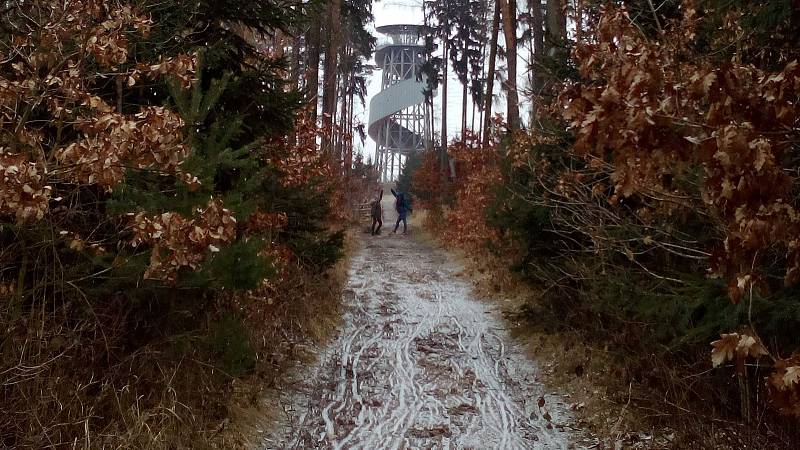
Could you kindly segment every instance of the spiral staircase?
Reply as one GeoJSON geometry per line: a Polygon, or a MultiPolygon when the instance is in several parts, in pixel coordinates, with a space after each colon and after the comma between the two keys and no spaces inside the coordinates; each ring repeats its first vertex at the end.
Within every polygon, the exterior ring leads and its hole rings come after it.
{"type": "Polygon", "coordinates": [[[368,134],[377,143],[376,161],[382,182],[392,181],[399,175],[406,159],[410,154],[422,151],[430,138],[429,117],[424,91],[426,87],[420,72],[424,54],[424,46],[421,42],[421,33],[426,30],[424,26],[399,24],[378,27],[377,31],[388,36],[386,40],[380,43],[375,52],[376,65],[382,72],[381,91],[370,100],[368,125],[368,134]]]}

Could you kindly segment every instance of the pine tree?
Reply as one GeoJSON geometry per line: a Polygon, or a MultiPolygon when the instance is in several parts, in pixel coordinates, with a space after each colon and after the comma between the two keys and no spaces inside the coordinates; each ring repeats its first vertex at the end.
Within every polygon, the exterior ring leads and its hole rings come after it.
{"type": "Polygon", "coordinates": [[[516,34],[517,24],[516,0],[497,0],[500,6],[503,22],[503,28],[505,39],[505,44],[507,67],[507,73],[505,86],[507,93],[507,115],[506,119],[510,130],[516,130],[520,128],[519,111],[519,101],[517,85],[517,38],[516,34]]]}
{"type": "Polygon", "coordinates": [[[452,0],[455,5],[454,10],[458,15],[449,18],[454,25],[454,34],[448,42],[450,46],[449,55],[450,60],[462,86],[462,121],[461,134],[464,135],[466,131],[468,90],[472,82],[479,78],[482,61],[481,43],[483,39],[483,32],[484,28],[480,21],[484,14],[484,2],[477,0],[452,0]]]}
{"type": "Polygon", "coordinates": [[[485,148],[488,144],[490,135],[489,130],[490,130],[491,116],[493,102],[496,59],[498,48],[498,39],[500,20],[500,4],[495,0],[490,41],[489,46],[489,66],[487,74],[487,87],[485,93],[484,114],[484,118],[482,126],[482,143],[485,148]]]}

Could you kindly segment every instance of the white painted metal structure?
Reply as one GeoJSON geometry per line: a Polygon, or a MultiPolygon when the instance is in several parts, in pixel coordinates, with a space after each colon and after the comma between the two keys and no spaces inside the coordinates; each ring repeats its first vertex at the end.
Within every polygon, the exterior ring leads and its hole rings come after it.
{"type": "Polygon", "coordinates": [[[377,143],[376,162],[382,182],[392,181],[399,175],[406,159],[409,154],[422,151],[430,138],[428,109],[425,105],[425,96],[423,92],[426,86],[420,74],[424,47],[419,36],[424,26],[399,24],[377,27],[377,31],[388,36],[389,40],[377,47],[375,54],[376,65],[383,71],[381,89],[370,101],[368,129],[369,136],[377,143]]]}

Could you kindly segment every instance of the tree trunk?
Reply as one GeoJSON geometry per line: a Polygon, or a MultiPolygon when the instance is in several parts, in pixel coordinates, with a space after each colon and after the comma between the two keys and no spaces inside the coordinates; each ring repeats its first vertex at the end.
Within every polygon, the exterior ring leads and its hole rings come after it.
{"type": "Polygon", "coordinates": [[[547,50],[550,56],[555,56],[559,51],[564,49],[566,38],[566,18],[564,14],[564,0],[547,0],[546,9],[547,7],[546,28],[546,38],[548,46],[547,50]]]}
{"type": "Polygon", "coordinates": [[[519,113],[519,104],[517,88],[517,56],[516,45],[517,41],[516,36],[516,0],[497,0],[501,9],[503,20],[503,27],[506,44],[507,66],[507,79],[505,84],[507,92],[507,119],[509,130],[513,131],[518,130],[520,126],[519,113]]]}
{"type": "Polygon", "coordinates": [[[532,104],[530,117],[532,124],[537,113],[537,101],[536,97],[543,87],[543,82],[542,75],[539,71],[544,57],[544,29],[541,0],[536,0],[531,3],[530,13],[532,21],[532,40],[533,54],[531,70],[531,80],[532,104]]]}
{"type": "MultiPolygon", "coordinates": [[[[581,43],[583,40],[584,35],[582,29],[584,20],[583,19],[584,4],[584,0],[576,0],[574,5],[575,11],[575,32],[576,42],[581,43]]],[[[800,6],[800,3],[797,4],[800,6]]]]}
{"type": "MultiPolygon", "coordinates": [[[[486,78],[486,53],[488,45],[486,41],[487,33],[490,30],[487,24],[489,19],[488,15],[491,5],[491,3],[487,0],[485,0],[485,7],[483,11],[482,21],[483,25],[481,29],[480,49],[481,57],[481,66],[479,82],[483,83],[486,78]]],[[[470,128],[471,132],[476,135],[478,141],[481,141],[481,132],[483,121],[483,109],[484,97],[482,97],[476,101],[473,97],[472,108],[472,112],[470,128]],[[477,132],[475,126],[476,112],[478,115],[478,127],[477,132]]]]}
{"type": "Polygon", "coordinates": [[[472,104],[470,120],[470,131],[474,133],[475,129],[475,120],[477,104],[473,100],[472,104]]]}
{"type": "MultiPolygon", "coordinates": [[[[442,143],[439,156],[440,164],[440,168],[442,172],[442,176],[445,177],[446,170],[448,169],[447,158],[447,146],[448,142],[447,129],[447,104],[448,68],[449,62],[448,57],[449,55],[447,42],[445,36],[444,43],[443,57],[442,96],[442,103],[441,108],[442,112],[441,127],[441,137],[442,143]]],[[[447,23],[445,23],[444,29],[447,29],[447,23]]]]}
{"type": "MultiPolygon", "coordinates": [[[[328,37],[327,48],[325,54],[324,69],[322,118],[323,128],[332,133],[333,122],[336,112],[337,72],[340,30],[341,26],[340,22],[341,0],[331,0],[328,4],[327,25],[328,37]]],[[[322,151],[330,156],[333,161],[335,157],[332,146],[333,133],[329,138],[322,141],[322,151]]]]}
{"type": "Polygon", "coordinates": [[[346,144],[347,153],[345,160],[345,175],[349,175],[353,164],[353,152],[354,130],[354,83],[351,83],[348,100],[348,115],[347,124],[348,136],[346,144]]]}
{"type": "Polygon", "coordinates": [[[291,65],[290,73],[291,81],[291,86],[294,91],[300,89],[300,64],[301,66],[300,57],[300,36],[295,36],[293,40],[292,46],[291,65]]]}
{"type": "Polygon", "coordinates": [[[434,121],[434,114],[433,95],[426,97],[426,132],[426,150],[431,151],[435,148],[434,135],[435,124],[434,121]]]}
{"type": "MultiPolygon", "coordinates": [[[[468,92],[469,72],[469,66],[467,62],[467,66],[465,69],[467,75],[466,76],[462,88],[462,115],[461,132],[461,136],[462,142],[465,138],[467,121],[467,98],[468,92]]],[[[466,39],[463,47],[464,55],[466,55],[467,49],[467,44],[466,39]]]]}
{"type": "Polygon", "coordinates": [[[337,131],[336,158],[341,161],[342,166],[344,166],[345,162],[347,124],[346,122],[348,115],[348,94],[347,94],[351,80],[351,72],[345,73],[342,81],[341,94],[340,98],[342,99],[341,104],[339,120],[339,127],[337,131]]]}
{"type": "Polygon", "coordinates": [[[321,45],[321,28],[320,14],[318,10],[312,10],[310,14],[311,18],[307,34],[306,45],[306,50],[307,64],[305,78],[306,83],[305,88],[310,110],[310,117],[313,123],[316,123],[317,117],[318,100],[319,78],[319,72],[321,45]]]}
{"type": "Polygon", "coordinates": [[[487,85],[485,97],[482,133],[482,142],[484,147],[488,145],[493,99],[493,94],[495,73],[495,69],[498,41],[500,14],[500,8],[499,1],[495,0],[495,4],[493,17],[489,51],[489,65],[487,77],[487,85]]]}
{"type": "MultiPolygon", "coordinates": [[[[544,54],[544,26],[543,21],[541,0],[534,0],[532,3],[532,7],[530,12],[532,20],[532,34],[534,53],[534,57],[541,58],[544,54]]],[[[536,62],[539,62],[538,58],[536,62]]]]}

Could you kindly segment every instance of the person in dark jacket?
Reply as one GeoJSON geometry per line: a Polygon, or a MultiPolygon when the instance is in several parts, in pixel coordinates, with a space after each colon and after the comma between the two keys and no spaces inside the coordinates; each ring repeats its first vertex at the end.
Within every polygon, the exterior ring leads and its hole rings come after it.
{"type": "Polygon", "coordinates": [[[382,211],[381,202],[383,194],[383,190],[381,189],[378,199],[371,203],[371,215],[372,221],[371,234],[373,235],[380,234],[380,230],[382,226],[382,211]]]}
{"type": "Polygon", "coordinates": [[[407,227],[406,216],[409,211],[413,211],[409,204],[408,199],[406,194],[402,192],[398,192],[393,189],[390,190],[396,199],[395,207],[398,214],[398,218],[396,224],[392,233],[396,233],[398,228],[401,221],[403,222],[403,234],[407,234],[407,227]]]}

